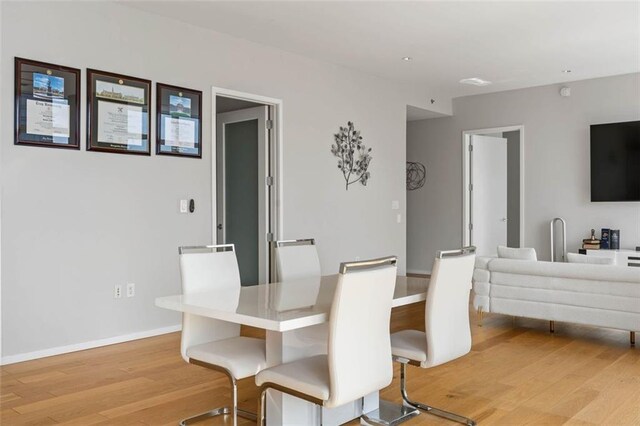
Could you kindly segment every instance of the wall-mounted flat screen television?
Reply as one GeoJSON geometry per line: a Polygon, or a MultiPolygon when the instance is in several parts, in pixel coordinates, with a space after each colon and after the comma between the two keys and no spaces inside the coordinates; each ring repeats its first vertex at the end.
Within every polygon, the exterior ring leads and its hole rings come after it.
{"type": "Polygon", "coordinates": [[[640,121],[590,125],[591,187],[591,202],[628,201],[640,201],[640,121]]]}

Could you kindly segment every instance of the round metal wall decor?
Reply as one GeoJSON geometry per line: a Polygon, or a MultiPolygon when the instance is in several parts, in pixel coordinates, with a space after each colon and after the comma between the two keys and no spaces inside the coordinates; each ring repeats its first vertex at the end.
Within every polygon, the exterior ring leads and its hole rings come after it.
{"type": "Polygon", "coordinates": [[[422,164],[418,162],[407,162],[406,181],[406,186],[407,190],[415,190],[420,188],[424,186],[426,179],[426,167],[422,164]]]}

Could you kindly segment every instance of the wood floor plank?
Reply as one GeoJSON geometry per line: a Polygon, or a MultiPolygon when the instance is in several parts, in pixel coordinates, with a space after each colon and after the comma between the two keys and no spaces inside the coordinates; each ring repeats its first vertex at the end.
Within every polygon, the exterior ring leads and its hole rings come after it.
{"type": "MultiPolygon", "coordinates": [[[[408,390],[413,399],[475,418],[483,425],[596,425],[640,425],[640,349],[628,347],[628,333],[617,331],[556,323],[556,334],[549,334],[547,321],[486,315],[482,327],[477,327],[475,315],[471,313],[473,344],[470,354],[450,363],[429,369],[408,367],[408,390]]],[[[220,373],[184,363],[179,354],[179,332],[146,339],[1,367],[0,384],[0,423],[10,425],[175,425],[180,419],[229,403],[229,386],[227,378],[220,373]]],[[[424,303],[393,309],[391,331],[410,328],[424,330],[424,303]]],[[[252,378],[239,381],[240,406],[255,412],[257,391],[252,378]]],[[[381,397],[400,403],[399,367],[395,364],[393,384],[381,391],[381,397]]],[[[406,425],[452,425],[449,421],[427,414],[421,414],[406,425]]],[[[242,327],[242,334],[263,339],[264,330],[242,327]]],[[[228,417],[202,422],[202,426],[233,424],[228,417]]],[[[240,418],[238,425],[255,424],[240,418]]],[[[360,424],[356,419],[350,425],[360,424]]]]}

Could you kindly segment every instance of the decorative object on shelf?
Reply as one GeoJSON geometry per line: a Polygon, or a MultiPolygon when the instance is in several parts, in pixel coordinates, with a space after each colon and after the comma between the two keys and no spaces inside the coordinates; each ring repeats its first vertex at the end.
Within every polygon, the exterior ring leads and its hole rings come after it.
{"type": "Polygon", "coordinates": [[[614,250],[619,250],[620,248],[620,230],[611,229],[610,232],[610,248],[614,250]]]}
{"type": "Polygon", "coordinates": [[[156,83],[156,154],[198,158],[202,158],[202,92],[194,90],[156,83]]]}
{"type": "Polygon", "coordinates": [[[15,127],[14,144],[73,149],[80,149],[80,69],[36,61],[15,57],[15,127]]]}
{"type": "Polygon", "coordinates": [[[87,150],[127,154],[150,155],[150,114],[149,110],[151,94],[151,81],[97,70],[87,69],[87,150]]]}
{"type": "Polygon", "coordinates": [[[426,167],[422,163],[416,162],[407,162],[406,181],[406,190],[415,190],[423,187],[425,183],[426,179],[426,167]]]}
{"type": "Polygon", "coordinates": [[[595,229],[591,229],[591,237],[587,239],[583,239],[582,249],[590,249],[595,250],[600,249],[600,240],[596,239],[595,234],[595,229]]]}
{"type": "Polygon", "coordinates": [[[610,229],[608,228],[602,228],[601,231],[601,239],[600,248],[603,249],[608,249],[610,248],[609,239],[610,233],[610,229]]]}
{"type": "Polygon", "coordinates": [[[370,176],[368,168],[372,159],[370,153],[372,149],[365,146],[359,130],[355,130],[353,122],[349,121],[346,127],[340,127],[339,133],[334,134],[334,139],[335,143],[331,147],[331,153],[338,158],[338,167],[342,172],[346,183],[345,187],[347,191],[350,184],[358,182],[366,186],[370,176]]]}

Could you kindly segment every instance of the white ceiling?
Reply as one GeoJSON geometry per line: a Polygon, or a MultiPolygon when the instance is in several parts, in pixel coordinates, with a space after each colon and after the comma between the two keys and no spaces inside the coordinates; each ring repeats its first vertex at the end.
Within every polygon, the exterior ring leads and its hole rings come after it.
{"type": "Polygon", "coordinates": [[[308,1],[140,1],[128,0],[127,5],[234,36],[389,79],[415,84],[454,97],[635,72],[640,72],[640,2],[464,2],[344,1],[338,2],[308,1]],[[491,86],[477,87],[459,84],[460,78],[479,77],[494,82],[491,86]],[[408,55],[414,60],[407,62],[400,59],[408,55]],[[572,69],[570,74],[561,73],[565,69],[572,69]]]}

